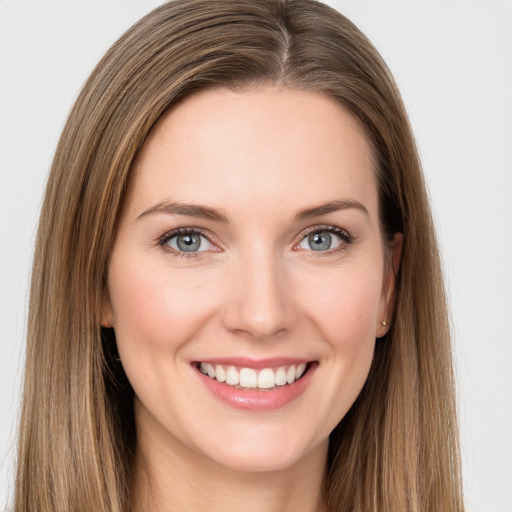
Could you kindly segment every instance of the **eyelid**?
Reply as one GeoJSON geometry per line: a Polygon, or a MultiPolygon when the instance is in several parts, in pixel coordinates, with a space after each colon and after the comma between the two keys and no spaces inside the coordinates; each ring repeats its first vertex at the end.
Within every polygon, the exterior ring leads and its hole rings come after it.
{"type": "Polygon", "coordinates": [[[354,242],[356,238],[352,233],[345,229],[340,227],[327,224],[318,225],[312,226],[301,232],[298,238],[293,245],[293,250],[302,250],[304,249],[298,249],[299,244],[310,235],[317,232],[327,231],[336,235],[342,239],[340,246],[333,249],[322,251],[304,250],[309,252],[313,252],[315,256],[327,255],[346,250],[348,246],[354,242]]]}
{"type": "Polygon", "coordinates": [[[348,239],[353,239],[354,237],[347,229],[332,225],[328,224],[320,224],[309,227],[302,231],[297,240],[300,241],[311,234],[315,232],[324,231],[329,231],[344,237],[348,239]]]}
{"type": "Polygon", "coordinates": [[[186,252],[179,251],[167,245],[170,239],[179,235],[190,234],[197,234],[202,236],[208,240],[215,248],[221,250],[220,244],[217,241],[216,237],[209,231],[202,228],[194,227],[178,227],[168,231],[158,238],[156,242],[158,246],[181,257],[194,257],[203,252],[210,252],[208,251],[202,251],[186,253],[186,252]]]}
{"type": "MultiPolygon", "coordinates": [[[[299,244],[307,237],[316,232],[327,231],[340,237],[343,241],[340,246],[329,250],[323,251],[303,250],[309,253],[315,253],[314,256],[318,256],[327,255],[345,250],[355,241],[356,237],[347,230],[340,227],[327,224],[322,224],[309,227],[302,231],[293,244],[293,249],[297,250],[299,244]]],[[[202,228],[190,226],[182,227],[171,229],[156,239],[156,244],[166,250],[180,257],[195,257],[206,251],[191,252],[189,253],[175,250],[166,244],[172,238],[181,234],[198,234],[206,238],[217,250],[222,250],[221,245],[213,234],[209,231],[202,228]]]]}

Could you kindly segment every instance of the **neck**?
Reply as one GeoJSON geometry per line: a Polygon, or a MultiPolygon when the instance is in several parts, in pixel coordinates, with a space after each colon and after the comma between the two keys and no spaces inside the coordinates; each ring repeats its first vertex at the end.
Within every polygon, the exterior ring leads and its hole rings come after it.
{"type": "Polygon", "coordinates": [[[321,491],[327,454],[327,442],[318,446],[302,457],[291,467],[265,472],[240,471],[222,466],[181,444],[178,440],[165,436],[166,441],[164,445],[158,432],[144,432],[139,430],[138,451],[136,466],[134,491],[135,501],[134,512],[240,512],[290,512],[300,510],[304,512],[319,512],[323,511],[321,491]]]}

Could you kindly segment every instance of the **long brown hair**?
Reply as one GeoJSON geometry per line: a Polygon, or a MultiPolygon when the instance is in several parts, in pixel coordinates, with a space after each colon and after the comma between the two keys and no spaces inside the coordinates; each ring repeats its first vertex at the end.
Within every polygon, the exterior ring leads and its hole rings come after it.
{"type": "Polygon", "coordinates": [[[324,492],[326,509],[332,512],[463,511],[449,329],[438,251],[417,152],[400,95],[384,62],[365,36],[344,16],[315,0],[177,0],[161,6],[134,25],[110,49],[88,79],[68,119],[55,154],[42,209],[33,266],[26,368],[19,442],[15,512],[125,512],[130,510],[130,495],[136,439],[133,414],[133,392],[116,357],[115,332],[100,327],[101,296],[105,286],[107,266],[131,165],[150,130],[163,113],[189,94],[211,87],[242,88],[255,85],[277,85],[322,93],[338,101],[360,121],[373,148],[384,239],[389,241],[394,233],[403,232],[404,240],[401,268],[396,278],[395,310],[390,332],[377,342],[373,365],[363,391],[331,436],[324,492]]]}

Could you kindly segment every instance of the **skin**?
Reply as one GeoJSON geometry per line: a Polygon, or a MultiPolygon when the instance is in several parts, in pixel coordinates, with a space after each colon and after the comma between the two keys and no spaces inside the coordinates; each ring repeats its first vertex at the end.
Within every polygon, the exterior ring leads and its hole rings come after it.
{"type": "Polygon", "coordinates": [[[337,103],[317,93],[273,88],[235,92],[222,89],[203,92],[188,98],[163,117],[149,135],[136,160],[109,265],[108,284],[103,306],[103,323],[114,327],[122,363],[136,394],[135,407],[138,438],[138,461],[135,493],[138,510],[178,511],[321,511],[320,487],[327,455],[328,436],[356,399],[367,377],[377,339],[386,333],[393,285],[393,269],[400,256],[401,239],[398,234],[390,248],[384,245],[379,227],[377,194],[371,148],[359,124],[337,103]],[[220,401],[205,388],[191,362],[218,357],[298,357],[319,363],[304,393],[286,406],[270,411],[242,411],[220,401]],[[176,251],[176,238],[161,245],[164,235],[175,228],[200,228],[206,236],[201,251],[188,256],[176,251]],[[221,212],[224,220],[180,213],[148,210],[163,203],[203,205],[221,212]],[[318,232],[330,226],[350,233],[350,241],[332,232],[332,249],[312,251],[307,232],[316,227],[318,232]],[[337,200],[359,205],[297,219],[297,212],[337,200]]]}

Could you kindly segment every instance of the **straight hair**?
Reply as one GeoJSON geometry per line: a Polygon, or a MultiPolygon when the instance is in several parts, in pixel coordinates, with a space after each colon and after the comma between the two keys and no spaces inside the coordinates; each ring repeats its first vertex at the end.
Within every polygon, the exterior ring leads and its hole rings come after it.
{"type": "Polygon", "coordinates": [[[394,233],[403,232],[404,243],[401,266],[396,278],[393,316],[388,334],[377,341],[373,363],[366,383],[355,403],[331,434],[323,495],[328,512],[463,512],[449,325],[438,249],[418,155],[403,103],[391,74],[377,51],[356,26],[336,11],[315,0],[177,0],[162,5],[135,24],[108,51],[85,84],[69,116],[59,142],[49,176],[38,229],[31,285],[26,362],[15,490],[15,512],[129,512],[137,438],[134,425],[133,391],[118,360],[114,330],[100,327],[101,299],[106,286],[107,268],[131,168],[140,147],[159,118],[186,97],[208,88],[228,88],[238,91],[253,87],[275,86],[321,93],[338,102],[360,122],[372,147],[379,198],[380,220],[384,242],[390,243],[394,233]]]}

